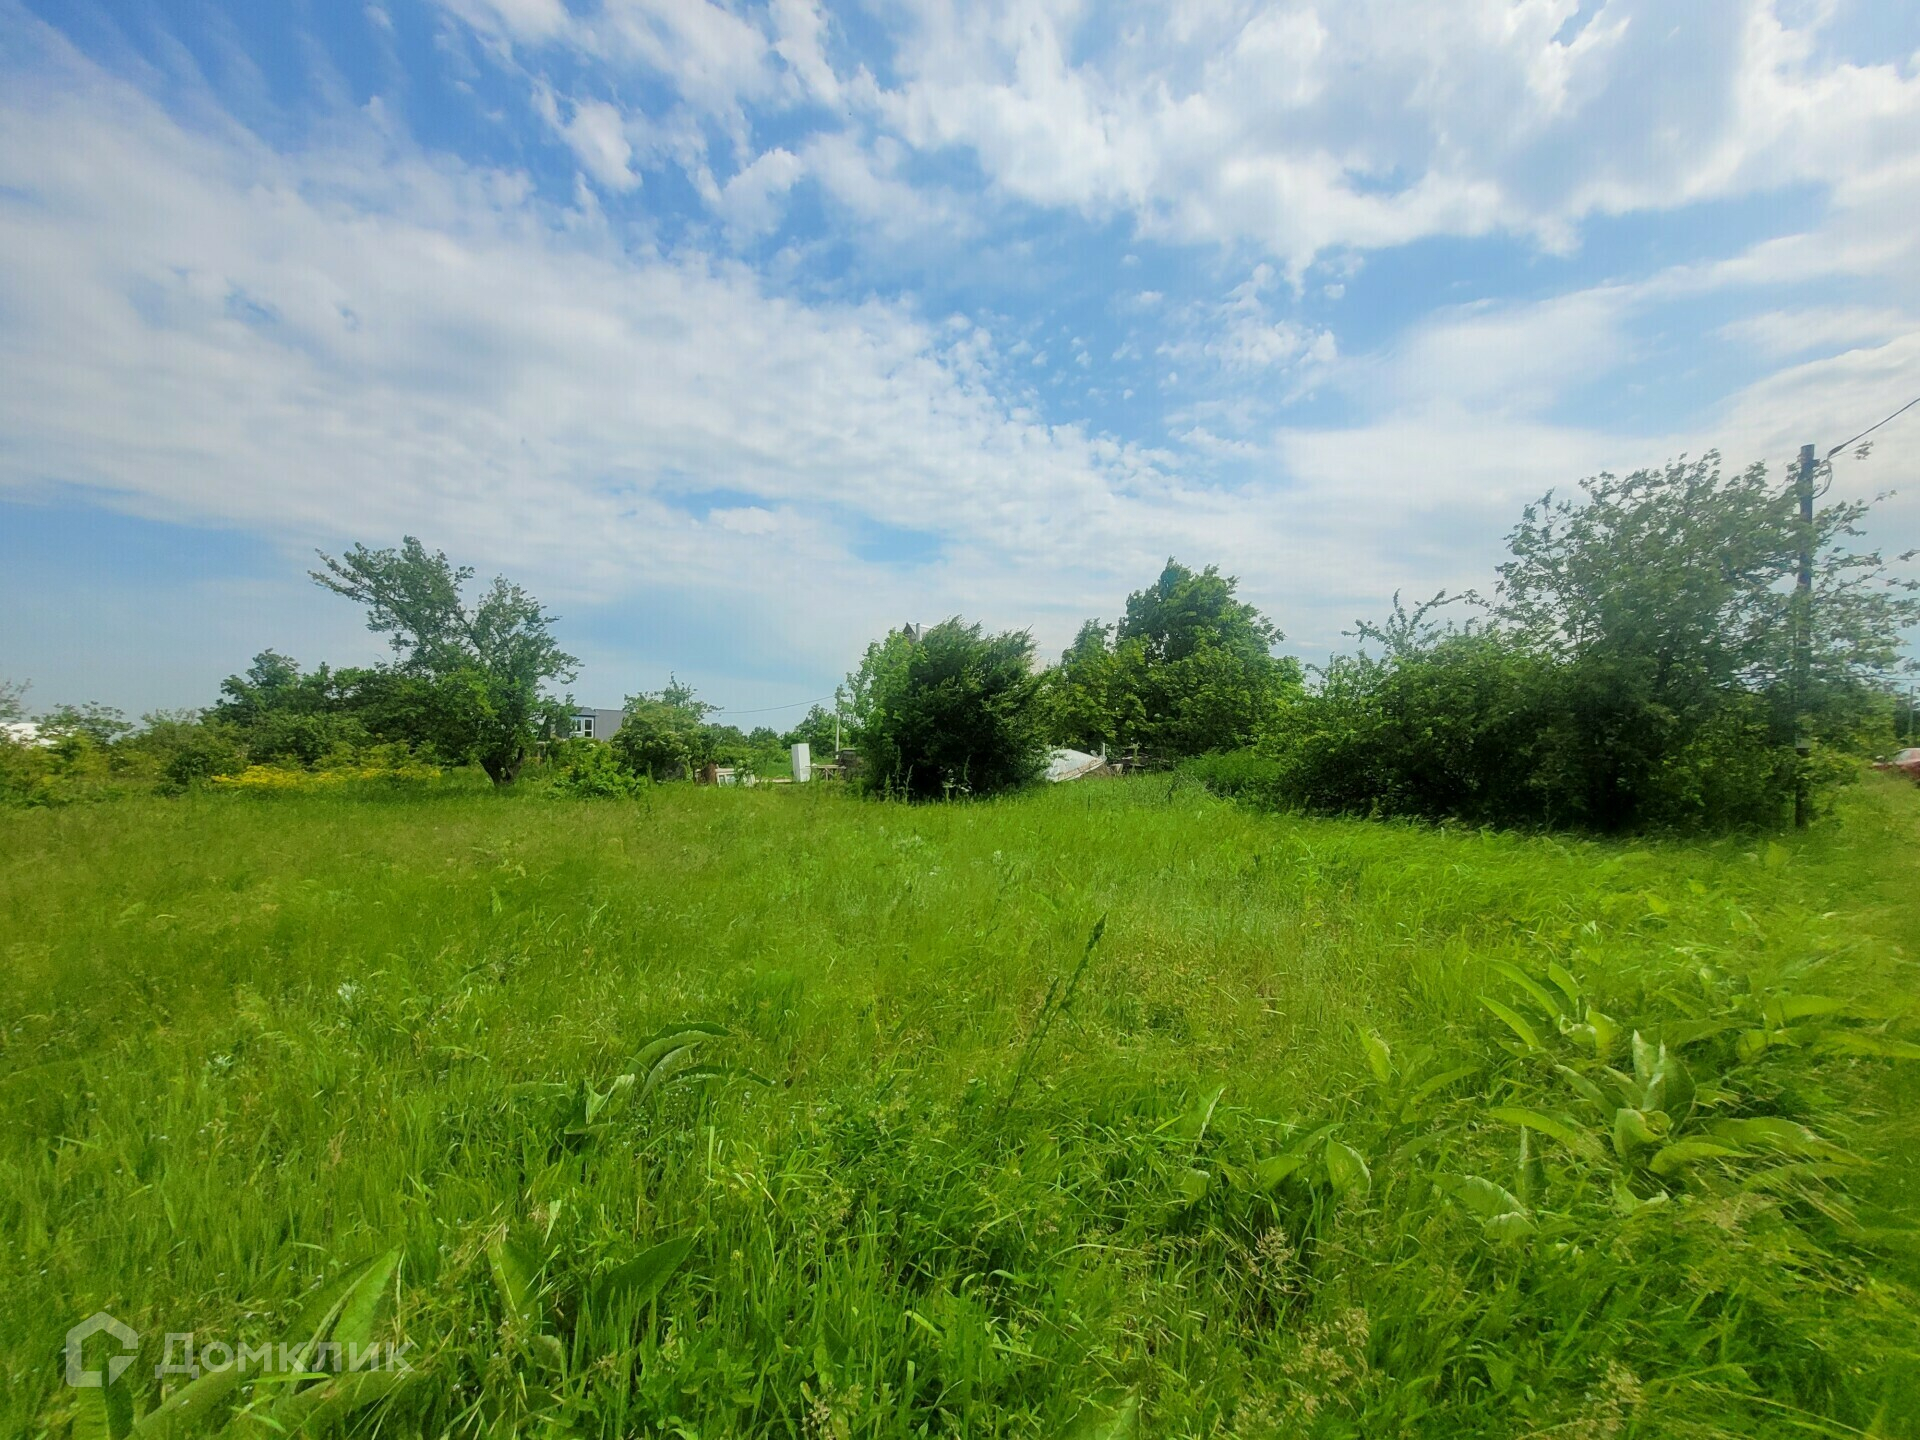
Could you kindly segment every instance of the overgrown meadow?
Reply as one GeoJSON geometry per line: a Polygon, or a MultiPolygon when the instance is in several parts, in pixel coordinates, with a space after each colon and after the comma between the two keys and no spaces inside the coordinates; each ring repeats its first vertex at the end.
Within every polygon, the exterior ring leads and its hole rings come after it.
{"type": "Polygon", "coordinates": [[[1920,1435],[1920,1342],[1913,1196],[1920,1187],[1920,1026],[1908,1022],[1920,941],[1920,793],[1880,778],[1847,792],[1835,817],[1791,838],[1619,844],[1259,814],[1167,774],[935,807],[864,802],[831,788],[652,788],[639,801],[580,801],[438,780],[0,811],[0,1232],[7,1284],[0,1329],[8,1433],[810,1436],[1920,1435]],[[139,1332],[135,1363],[105,1390],[63,1383],[62,1336],[103,1308],[139,1332]],[[154,1375],[180,1332],[198,1347],[289,1347],[293,1372],[154,1375]],[[371,1342],[408,1346],[401,1369],[335,1370],[371,1342]]]}

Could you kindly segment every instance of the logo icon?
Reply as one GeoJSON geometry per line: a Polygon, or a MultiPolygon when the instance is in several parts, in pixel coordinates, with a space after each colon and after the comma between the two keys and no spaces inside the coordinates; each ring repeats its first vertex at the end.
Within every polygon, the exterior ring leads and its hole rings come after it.
{"type": "Polygon", "coordinates": [[[116,1382],[131,1364],[138,1345],[138,1332],[102,1310],[71,1328],[65,1335],[65,1372],[68,1385],[81,1388],[103,1388],[116,1382]],[[104,1371],[85,1368],[84,1343],[93,1336],[103,1332],[112,1337],[125,1353],[108,1357],[104,1371]]]}

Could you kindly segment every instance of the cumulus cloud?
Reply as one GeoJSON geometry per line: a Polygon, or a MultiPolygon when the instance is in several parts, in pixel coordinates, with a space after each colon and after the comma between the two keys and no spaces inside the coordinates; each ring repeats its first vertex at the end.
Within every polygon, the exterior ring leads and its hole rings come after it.
{"type": "MultiPolygon", "coordinates": [[[[601,197],[562,210],[524,173],[417,150],[398,125],[343,120],[306,148],[270,145],[209,103],[169,108],[35,29],[0,69],[0,492],[79,495],[142,516],[249,530],[290,548],[417,533],[589,613],[645,604],[719,616],[829,675],[884,625],[956,612],[1035,628],[1049,652],[1175,554],[1225,564],[1313,655],[1396,590],[1483,584],[1517,506],[1551,484],[1722,443],[1732,460],[1784,459],[1803,438],[1832,444],[1920,390],[1913,79],[1897,68],[1831,60],[1760,3],[1663,14],[1632,3],[1466,0],[1459,6],[1191,6],[1156,15],[1065,6],[917,7],[899,34],[885,81],[831,62],[832,24],[806,0],[738,13],[698,1],[442,0],[512,71],[601,197]],[[853,222],[833,238],[906,249],[937,233],[955,248],[990,230],[1000,203],[1127,218],[1141,231],[1195,247],[1206,282],[1188,288],[1120,262],[1111,304],[1127,340],[1082,325],[995,327],[852,281],[799,291],[723,251],[778,228],[791,194],[813,184],[853,222]],[[1668,206],[1818,174],[1829,184],[1814,221],[1734,255],[1527,300],[1449,304],[1360,349],[1300,310],[1309,268],[1323,295],[1359,272],[1356,250],[1503,227],[1564,247],[1594,211],[1668,206]],[[1614,383],[1642,359],[1652,318],[1672,304],[1720,305],[1699,336],[1750,359],[1684,422],[1610,428],[1565,413],[1579,387],[1614,383]],[[1164,429],[1119,436],[1050,415],[1036,396],[1050,352],[1123,395],[1165,387],[1164,429]],[[710,218],[676,249],[620,226],[646,166],[684,166],[710,218]],[[862,559],[872,533],[938,536],[934,557],[915,567],[862,559]],[[662,80],[673,99],[658,115],[604,99],[634,74],[662,80]],[[1304,421],[1289,406],[1305,386],[1338,396],[1339,410],[1304,421]],[[582,65],[565,95],[540,78],[562,48],[582,65]],[[753,124],[770,109],[799,115],[773,144],[753,124]],[[1094,349],[1140,373],[1103,376],[1094,349]]],[[[1906,479],[1886,448],[1839,475],[1847,494],[1906,479]]],[[[1903,495],[1889,523],[1920,534],[1920,510],[1903,495]]]]}
{"type": "Polygon", "coordinates": [[[961,181],[904,185],[901,156],[966,156],[986,185],[970,204],[1010,203],[1130,220],[1140,233],[1178,242],[1250,246],[1281,264],[1296,282],[1317,257],[1389,248],[1434,235],[1522,234],[1549,252],[1576,248],[1586,218],[1669,208],[1809,181],[1842,192],[1906,170],[1898,192],[1911,197],[1913,156],[1920,153],[1920,77],[1908,63],[1842,59],[1821,42],[1836,8],[1750,0],[1675,9],[1656,0],[1376,0],[1369,4],[1243,3],[1112,9],[1044,0],[917,0],[886,12],[889,79],[883,85],[864,66],[836,69],[827,45],[833,24],[815,0],[781,0],[735,11],[703,0],[598,0],[569,9],[555,0],[439,0],[478,33],[537,52],[564,48],[609,76],[645,74],[665,83],[690,115],[730,137],[732,158],[677,155],[718,211],[732,204],[722,177],[765,158],[751,140],[750,108],[815,107],[798,138],[785,142],[835,198],[866,218],[912,215],[935,226],[961,208],[948,195],[961,181]]]}
{"type": "Polygon", "coordinates": [[[1383,248],[1433,234],[1527,233],[1551,249],[1574,244],[1580,219],[1777,187],[1800,178],[1832,183],[1902,161],[1920,149],[1920,78],[1892,64],[1863,65],[1822,57],[1815,42],[1829,6],[1790,26],[1767,0],[1675,10],[1654,0],[1466,0],[1442,6],[1419,0],[1361,5],[1185,6],[1158,13],[1129,10],[1117,25],[1099,10],[1027,0],[958,7],[930,0],[915,7],[895,65],[903,79],[880,99],[891,126],[920,148],[968,150],[1002,191],[1035,204],[1132,215],[1143,231],[1179,239],[1254,243],[1298,271],[1328,248],[1383,248]]]}
{"type": "Polygon", "coordinates": [[[797,639],[813,606],[844,607],[866,628],[901,613],[902,580],[856,560],[841,516],[944,535],[946,559],[912,584],[927,608],[995,611],[1012,624],[1060,594],[1062,575],[1104,576],[1124,557],[1145,566],[1169,533],[1204,527],[1220,505],[1186,505],[1156,456],[1018,413],[997,391],[991,341],[878,301],[811,306],[770,294],[748,269],[700,256],[635,255],[542,209],[520,178],[392,150],[365,134],[354,151],[280,155],[242,131],[188,132],[142,95],[73,59],[10,88],[0,113],[0,239],[9,256],[0,291],[10,322],[0,340],[1,486],[23,495],[57,483],[146,516],[251,528],[295,546],[421,532],[488,565],[507,565],[572,603],[614,603],[642,582],[758,598],[797,639]],[[709,524],[682,497],[720,488],[768,497],[709,524]],[[816,582],[825,566],[841,577],[831,597],[816,582]]]}

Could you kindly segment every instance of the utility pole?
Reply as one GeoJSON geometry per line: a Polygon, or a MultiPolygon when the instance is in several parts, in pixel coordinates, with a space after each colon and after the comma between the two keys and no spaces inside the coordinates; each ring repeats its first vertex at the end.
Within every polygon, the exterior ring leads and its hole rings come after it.
{"type": "Polygon", "coordinates": [[[1795,734],[1794,827],[1803,828],[1809,823],[1806,766],[1812,743],[1806,727],[1811,685],[1814,537],[1813,514],[1816,446],[1808,444],[1801,447],[1796,478],[1798,509],[1798,570],[1793,605],[1793,671],[1792,684],[1795,734]]]}

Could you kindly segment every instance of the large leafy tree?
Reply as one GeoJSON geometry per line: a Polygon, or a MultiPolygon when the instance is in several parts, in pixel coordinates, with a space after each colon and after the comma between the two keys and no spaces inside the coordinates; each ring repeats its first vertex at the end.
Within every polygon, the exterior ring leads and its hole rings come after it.
{"type": "Polygon", "coordinates": [[[452,564],[443,552],[430,553],[411,535],[396,549],[373,550],[357,544],[338,559],[321,552],[322,569],[310,572],[318,584],[367,607],[369,629],[390,636],[395,661],[360,681],[361,701],[389,724],[448,755],[480,764],[497,786],[515,780],[536,740],[562,722],[564,707],[541,691],[547,682],[572,680],[579,662],[560,648],[551,631],[555,619],[521,586],[497,576],[472,604],[464,593],[474,569],[452,564]]]}
{"type": "Polygon", "coordinates": [[[1131,594],[1115,635],[1119,644],[1138,641],[1152,662],[1176,662],[1206,648],[1225,651],[1255,663],[1269,660],[1272,647],[1284,636],[1255,606],[1235,598],[1238,578],[1221,575],[1215,565],[1196,572],[1170,558],[1154,585],[1131,594]]]}
{"type": "Polygon", "coordinates": [[[1254,606],[1236,597],[1237,580],[1210,565],[1198,573],[1171,558],[1154,584],[1130,595],[1117,625],[1088,620],[1050,677],[1050,724],[1056,739],[1084,748],[1136,745],[1173,758],[1243,746],[1253,741],[1280,698],[1300,683],[1297,663],[1271,654],[1282,632],[1254,606]]]}
{"type": "Polygon", "coordinates": [[[1620,477],[1606,474],[1581,482],[1581,495],[1529,505],[1511,536],[1493,615],[1521,638],[1567,668],[1564,683],[1574,696],[1561,723],[1566,745],[1591,753],[1579,768],[1591,777],[1594,814],[1625,823],[1679,751],[1698,747],[1711,732],[1754,736],[1785,755],[1798,742],[1847,743],[1887,701],[1887,690],[1900,664],[1900,632],[1920,620],[1914,582],[1892,575],[1880,553],[1852,548],[1871,504],[1849,500],[1818,508],[1804,535],[1792,484],[1779,484],[1761,464],[1727,476],[1712,453],[1620,477]],[[1803,543],[1809,553],[1811,586],[1803,596],[1795,585],[1803,543]]]}
{"type": "Polygon", "coordinates": [[[989,794],[1031,782],[1044,771],[1047,749],[1039,677],[1034,673],[1032,637],[1024,631],[987,635],[980,625],[954,618],[918,633],[901,629],[869,647],[861,668],[849,677],[847,688],[867,785],[884,792],[918,800],[956,794],[989,794]]]}
{"type": "Polygon", "coordinates": [[[1850,501],[1825,507],[1803,528],[1792,491],[1757,466],[1728,477],[1712,455],[1622,477],[1603,475],[1583,483],[1579,494],[1529,505],[1514,532],[1488,622],[1442,627],[1432,619],[1445,598],[1358,632],[1381,653],[1340,658],[1324,670],[1317,689],[1290,705],[1267,739],[1295,801],[1321,808],[1558,825],[1607,831],[1635,828],[1723,829],[1777,825],[1794,797],[1850,770],[1839,750],[1864,741],[1870,718],[1882,736],[1902,629],[1920,619],[1912,582],[1893,576],[1878,554],[1851,549],[1868,506],[1850,501]],[[1810,551],[1810,600],[1795,590],[1803,541],[1810,551]]]}

